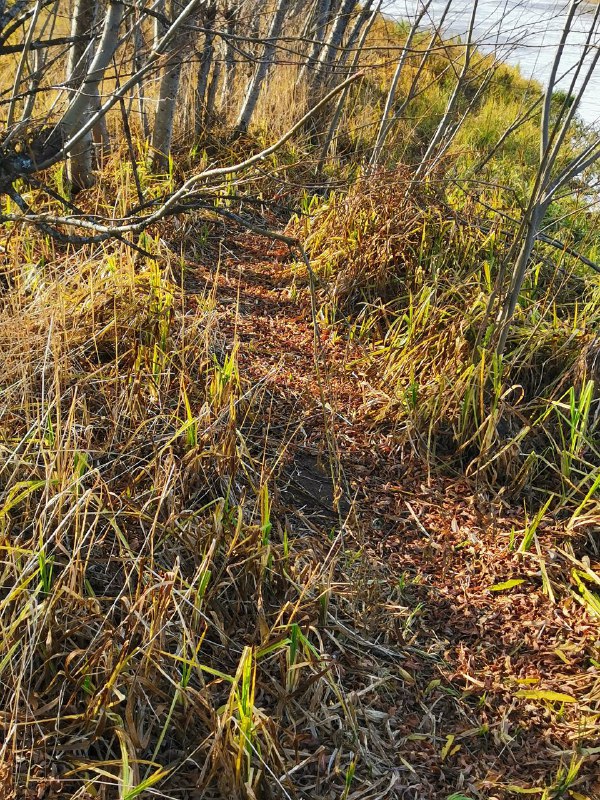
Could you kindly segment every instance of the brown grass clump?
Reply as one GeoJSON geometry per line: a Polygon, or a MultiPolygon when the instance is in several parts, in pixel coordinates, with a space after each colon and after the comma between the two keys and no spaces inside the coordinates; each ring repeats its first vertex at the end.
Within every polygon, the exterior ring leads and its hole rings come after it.
{"type": "Polygon", "coordinates": [[[420,289],[433,278],[444,284],[450,284],[457,270],[465,270],[478,256],[485,257],[490,237],[469,224],[463,210],[462,217],[454,212],[435,189],[413,184],[409,168],[400,167],[392,172],[384,172],[360,179],[346,195],[333,195],[310,217],[296,223],[294,229],[302,238],[311,256],[313,267],[326,283],[332,302],[344,308],[356,308],[364,303],[393,301],[396,306],[407,304],[409,296],[420,289]]]}

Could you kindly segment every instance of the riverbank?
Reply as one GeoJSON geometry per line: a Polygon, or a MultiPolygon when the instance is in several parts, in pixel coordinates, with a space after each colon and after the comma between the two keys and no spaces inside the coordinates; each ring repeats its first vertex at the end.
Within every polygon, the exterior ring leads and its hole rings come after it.
{"type": "MultiPolygon", "coordinates": [[[[545,86],[551,73],[553,57],[561,37],[562,28],[570,3],[553,0],[538,0],[525,4],[517,0],[502,3],[497,0],[479,0],[473,35],[483,52],[490,54],[495,53],[504,62],[519,69],[524,79],[534,79],[545,86]]],[[[566,43],[563,59],[563,71],[567,74],[559,87],[566,91],[571,83],[569,70],[573,68],[581,55],[597,4],[596,0],[585,1],[581,6],[575,20],[574,28],[566,43]]],[[[445,1],[433,0],[427,15],[429,24],[438,24],[444,18],[443,32],[445,37],[459,36],[464,39],[469,28],[471,8],[468,4],[461,8],[451,8],[444,19],[445,1]]],[[[600,75],[593,75],[581,105],[581,116],[584,122],[596,128],[600,127],[600,75]]],[[[389,4],[384,11],[394,19],[402,19],[407,17],[406,3],[389,4]]]]}

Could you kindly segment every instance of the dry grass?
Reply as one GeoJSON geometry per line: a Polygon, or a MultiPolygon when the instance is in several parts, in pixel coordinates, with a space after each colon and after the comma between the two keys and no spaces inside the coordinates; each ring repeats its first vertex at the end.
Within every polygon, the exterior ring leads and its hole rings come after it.
{"type": "MultiPolygon", "coordinates": [[[[356,800],[541,797],[596,800],[598,785],[600,554],[598,547],[598,286],[565,257],[551,270],[544,250],[525,289],[504,363],[485,357],[473,366],[473,348],[508,230],[448,186],[410,188],[410,169],[359,181],[350,193],[308,200],[301,189],[314,180],[311,144],[299,140],[238,191],[254,192],[259,204],[275,194],[307,212],[293,229],[305,239],[319,283],[316,332],[302,268],[269,241],[219,228],[210,214],[173,219],[139,242],[156,256],[147,260],[118,242],[95,248],[70,248],[24,228],[7,228],[0,277],[0,707],[2,800],[181,798],[356,800]]],[[[278,92],[263,95],[255,131],[231,147],[217,127],[203,142],[188,142],[189,113],[178,119],[178,138],[190,146],[159,179],[144,172],[144,145],[136,140],[142,186],[148,196],[160,196],[201,160],[228,161],[287,127],[295,99],[293,68],[284,68],[278,92]]],[[[361,147],[371,139],[395,56],[381,22],[368,57],[381,68],[351,95],[334,178],[341,180],[359,169],[361,147]]],[[[106,159],[98,185],[76,201],[113,219],[137,201],[124,146],[106,159]]],[[[433,121],[424,106],[442,107],[448,89],[436,84],[419,99],[423,108],[391,138],[389,156],[418,152],[433,121]]],[[[440,53],[426,80],[448,64],[440,53]]],[[[59,169],[46,178],[61,187],[59,169]]]]}
{"type": "MultiPolygon", "coordinates": [[[[355,605],[372,568],[345,562],[340,532],[330,539],[317,529],[288,530],[282,517],[271,517],[273,476],[295,429],[280,437],[270,431],[268,394],[238,373],[236,341],[223,336],[217,320],[214,287],[185,298],[166,266],[135,264],[127,250],[118,247],[72,256],[57,252],[55,262],[12,270],[0,324],[3,370],[1,425],[2,624],[3,752],[8,782],[18,797],[89,796],[133,798],[160,784],[161,792],[197,792],[204,796],[247,797],[266,792],[285,797],[318,770],[313,797],[340,792],[362,751],[359,775],[380,760],[359,744],[359,723],[349,693],[356,688],[356,675],[331,655],[356,648],[353,618],[358,609],[379,616],[377,590],[355,605]],[[342,732],[331,761],[321,743],[329,741],[342,732]]],[[[25,239],[13,243],[15,265],[23,258],[25,239]]],[[[384,676],[377,670],[360,681],[380,686],[384,676]]],[[[398,679],[392,668],[386,681],[393,687],[398,679]]]]}
{"type": "Polygon", "coordinates": [[[509,489],[514,494],[539,488],[555,490],[563,502],[591,513],[599,478],[598,423],[598,326],[597,281],[593,273],[582,276],[576,264],[565,261],[557,267],[541,249],[539,263],[525,289],[503,360],[476,345],[485,324],[488,299],[512,234],[504,223],[483,218],[472,203],[446,198],[440,189],[412,186],[410,170],[403,168],[357,182],[347,195],[333,197],[316,209],[310,218],[294,223],[294,230],[302,235],[322,284],[323,318],[340,334],[367,343],[368,351],[356,364],[370,379],[373,388],[372,417],[374,423],[393,428],[402,441],[409,442],[425,458],[459,459],[468,474],[483,477],[497,488],[509,489]]]}
{"type": "MultiPolygon", "coordinates": [[[[580,795],[592,798],[597,685],[593,648],[598,553],[583,544],[590,528],[581,512],[574,533],[547,517],[533,526],[500,505],[493,533],[470,509],[470,486],[418,486],[420,466],[398,484],[397,465],[406,462],[384,431],[373,434],[369,381],[347,378],[369,351],[368,342],[323,339],[321,378],[314,371],[310,313],[296,277],[278,262],[285,253],[265,254],[265,242],[232,245],[235,256],[212,268],[173,257],[157,239],[158,262],[146,262],[119,245],[76,253],[24,235],[11,238],[0,328],[3,362],[1,424],[2,621],[1,640],[3,754],[7,797],[260,797],[445,797],[460,789],[473,798],[510,797],[509,784],[546,791],[551,798],[571,762],[580,795]],[[451,632],[468,609],[482,620],[500,611],[501,631],[516,623],[510,604],[488,589],[516,574],[526,578],[538,612],[550,621],[543,653],[560,648],[569,667],[557,655],[521,684],[534,639],[508,670],[497,645],[474,667],[479,639],[465,649],[451,632]],[[466,607],[459,600],[462,582],[478,562],[481,577],[466,607]],[[489,668],[495,676],[488,694],[472,695],[489,668]],[[453,525],[442,512],[444,494],[452,498],[453,525]],[[346,499],[334,510],[338,476],[346,499]],[[479,541],[472,557],[463,540],[474,535],[479,541]],[[550,690],[574,698],[566,703],[544,693],[550,690]],[[555,621],[559,609],[577,630],[555,621]],[[526,533],[529,549],[515,553],[526,533]],[[323,417],[322,392],[332,413],[323,417]],[[524,685],[540,695],[518,695],[524,685]],[[557,752],[541,745],[546,734],[557,752]],[[549,555],[558,545],[567,555],[549,555]]],[[[531,619],[517,586],[518,625],[531,619]]]]}

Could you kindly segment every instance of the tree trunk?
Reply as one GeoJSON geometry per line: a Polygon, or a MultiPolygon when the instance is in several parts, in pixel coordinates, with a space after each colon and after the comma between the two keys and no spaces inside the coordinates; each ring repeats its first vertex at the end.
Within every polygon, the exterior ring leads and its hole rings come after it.
{"type": "MultiPolygon", "coordinates": [[[[154,19],[153,42],[153,47],[157,47],[158,43],[166,31],[168,26],[161,20],[159,16],[155,16],[154,19]]],[[[165,15],[166,11],[165,6],[165,0],[158,0],[156,8],[157,15],[165,15]]]]}
{"type": "Polygon", "coordinates": [[[374,151],[370,163],[370,169],[376,168],[387,136],[394,122],[400,120],[402,116],[416,94],[421,76],[437,41],[441,36],[440,32],[453,0],[447,0],[440,19],[429,40],[427,47],[422,56],[416,71],[412,77],[408,92],[394,113],[393,117],[387,120],[384,127],[379,130],[374,151]]]}
{"type": "MultiPolygon", "coordinates": [[[[136,72],[140,69],[143,63],[144,39],[142,30],[139,24],[139,12],[136,10],[136,16],[132,22],[133,32],[133,55],[132,59],[133,65],[133,71],[136,72]]],[[[149,129],[143,92],[139,85],[135,87],[134,93],[137,102],[140,124],[145,142],[149,137],[149,129]]]]}
{"type": "MultiPolygon", "coordinates": [[[[92,118],[96,109],[95,105],[99,96],[99,87],[105,71],[113,56],[118,42],[118,33],[125,6],[119,2],[111,2],[108,8],[102,35],[91,64],[86,65],[84,74],[77,91],[61,122],[67,140],[92,118]]],[[[91,133],[90,137],[86,136],[74,145],[70,154],[70,179],[74,190],[88,187],[93,184],[91,133]]],[[[82,59],[75,63],[78,70],[82,59]]]]}
{"type": "MultiPolygon", "coordinates": [[[[343,109],[351,87],[346,87],[339,99],[324,143],[316,170],[317,176],[321,173],[331,145],[339,125],[343,109]]],[[[383,0],[378,0],[378,4],[366,21],[362,23],[362,34],[357,46],[351,66],[351,73],[359,66],[360,58],[367,36],[379,13],[383,0]]],[[[368,2],[364,8],[370,8],[372,3],[368,2]]]]}
{"type": "Polygon", "coordinates": [[[229,111],[235,82],[236,64],[236,52],[233,45],[232,37],[236,35],[239,7],[238,2],[227,4],[224,11],[227,37],[225,40],[224,71],[220,102],[222,110],[225,114],[229,111]]]}
{"type": "MultiPolygon", "coordinates": [[[[171,148],[175,115],[182,68],[182,45],[181,36],[176,36],[169,44],[170,52],[162,71],[159,89],[159,94],[151,140],[151,151],[149,167],[154,171],[165,171],[168,166],[171,148]]],[[[174,0],[167,0],[163,10],[172,22],[180,10],[175,4],[174,0]]],[[[155,39],[160,39],[163,32],[161,24],[157,24],[155,32],[155,39]]]]}
{"type": "Polygon", "coordinates": [[[215,32],[214,28],[217,14],[217,4],[213,1],[205,8],[202,19],[204,29],[204,41],[197,79],[195,98],[195,119],[194,126],[196,138],[201,134],[206,120],[208,100],[207,95],[210,72],[213,60],[215,32]]]}
{"type": "Polygon", "coordinates": [[[344,0],[333,23],[329,34],[322,48],[310,80],[311,90],[311,105],[316,98],[312,96],[318,87],[324,87],[328,85],[327,75],[339,52],[356,4],[356,0],[344,0]]]}
{"type": "MultiPolygon", "coordinates": [[[[341,67],[345,65],[360,37],[364,27],[367,23],[371,16],[373,4],[374,0],[365,0],[359,13],[357,14],[355,22],[350,32],[342,55],[339,62],[341,67]]],[[[382,5],[379,2],[379,7],[382,5]]]]}
{"type": "Polygon", "coordinates": [[[163,70],[160,84],[159,95],[151,142],[152,153],[151,158],[151,168],[155,171],[163,170],[167,167],[171,149],[176,103],[182,68],[182,60],[175,55],[169,59],[163,70]]]}
{"type": "Polygon", "coordinates": [[[249,84],[246,93],[235,127],[236,134],[243,133],[247,130],[258,101],[262,85],[267,75],[276,53],[276,43],[281,31],[285,17],[290,5],[290,0],[278,0],[278,4],[267,35],[262,58],[257,65],[249,84]]]}
{"type": "Polygon", "coordinates": [[[511,322],[514,315],[535,243],[547,209],[548,204],[541,203],[535,205],[531,212],[530,218],[527,225],[527,231],[522,243],[517,260],[514,267],[509,290],[500,312],[498,321],[499,329],[499,339],[497,347],[497,353],[502,354],[505,348],[511,322]]]}
{"type": "MultiPolygon", "coordinates": [[[[69,89],[76,89],[82,84],[88,71],[91,59],[91,42],[83,41],[83,37],[92,31],[96,15],[96,0],[75,0],[75,5],[71,27],[71,36],[82,40],[74,42],[69,53],[66,82],[69,89]]],[[[93,142],[91,131],[76,146],[69,158],[67,168],[68,180],[73,190],[77,191],[91,186],[93,182],[92,176],[93,142]]]]}
{"type": "Polygon", "coordinates": [[[309,27],[305,34],[310,34],[313,40],[308,58],[298,74],[297,85],[302,84],[316,64],[324,43],[331,5],[331,0],[317,0],[314,10],[313,16],[314,26],[309,27]]]}
{"type": "Polygon", "coordinates": [[[468,72],[470,68],[472,57],[475,51],[475,46],[473,35],[479,0],[474,0],[472,8],[465,50],[464,64],[458,77],[453,91],[449,99],[444,113],[420,163],[415,173],[415,179],[429,172],[431,166],[429,162],[442,142],[451,124],[457,102],[468,81],[468,72]]]}
{"type": "Polygon", "coordinates": [[[205,124],[209,126],[214,122],[215,117],[215,113],[216,98],[218,90],[221,73],[221,62],[215,62],[213,69],[213,73],[210,81],[206,98],[205,109],[205,124]]]}

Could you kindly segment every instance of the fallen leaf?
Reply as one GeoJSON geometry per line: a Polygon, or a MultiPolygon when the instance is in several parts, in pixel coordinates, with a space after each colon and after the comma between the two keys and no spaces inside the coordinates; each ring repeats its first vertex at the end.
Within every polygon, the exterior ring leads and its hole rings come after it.
{"type": "Polygon", "coordinates": [[[489,588],[490,591],[497,592],[507,590],[515,587],[525,582],[525,579],[511,579],[504,582],[498,583],[491,586],[489,588]]]}
{"type": "Polygon", "coordinates": [[[573,703],[578,702],[576,698],[570,695],[563,693],[550,690],[527,690],[523,689],[516,692],[516,696],[534,700],[546,700],[554,702],[573,703]]]}

